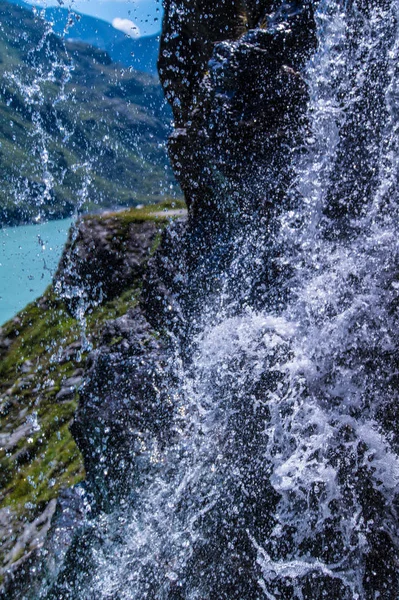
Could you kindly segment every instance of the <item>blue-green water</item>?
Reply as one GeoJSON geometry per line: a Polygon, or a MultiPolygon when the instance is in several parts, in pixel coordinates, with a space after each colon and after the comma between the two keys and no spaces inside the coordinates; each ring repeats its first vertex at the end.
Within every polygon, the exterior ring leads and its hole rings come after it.
{"type": "Polygon", "coordinates": [[[72,220],[66,219],[41,224],[4,228],[0,230],[0,325],[12,317],[29,303],[42,294],[51,281],[58,264],[72,220]]]}

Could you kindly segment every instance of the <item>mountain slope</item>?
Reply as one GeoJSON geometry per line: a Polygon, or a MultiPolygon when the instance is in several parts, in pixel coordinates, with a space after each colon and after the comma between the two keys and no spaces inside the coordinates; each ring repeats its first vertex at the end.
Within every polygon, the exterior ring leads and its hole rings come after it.
{"type": "MultiPolygon", "coordinates": [[[[104,20],[74,12],[75,17],[71,25],[70,20],[71,15],[68,9],[60,7],[47,7],[43,12],[47,21],[53,23],[53,31],[69,40],[84,42],[106,51],[114,62],[120,62],[122,65],[157,76],[157,63],[159,48],[159,35],[145,36],[137,39],[133,39],[116,29],[109,23],[104,20]]],[[[22,0],[9,0],[10,3],[20,6],[31,11],[33,7],[22,0]]]]}
{"type": "Polygon", "coordinates": [[[52,32],[50,26],[29,11],[0,0],[0,164],[2,183],[0,191],[0,223],[17,223],[43,217],[54,218],[70,214],[76,206],[82,208],[123,206],[159,201],[175,180],[168,165],[165,143],[168,131],[169,114],[164,102],[162,91],[156,79],[146,74],[123,69],[112,62],[107,53],[79,42],[64,42],[52,32]]]}

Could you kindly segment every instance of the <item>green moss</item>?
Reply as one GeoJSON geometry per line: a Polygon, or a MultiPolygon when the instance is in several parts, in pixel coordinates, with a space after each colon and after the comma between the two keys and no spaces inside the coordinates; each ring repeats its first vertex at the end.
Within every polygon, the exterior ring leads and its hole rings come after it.
{"type": "Polygon", "coordinates": [[[66,311],[62,303],[58,302],[52,292],[48,289],[43,298],[42,307],[39,302],[30,303],[17,317],[18,321],[12,320],[3,327],[3,335],[13,338],[12,344],[0,363],[0,392],[22,376],[21,370],[24,363],[28,360],[33,360],[40,372],[45,365],[49,369],[54,352],[62,347],[79,339],[80,332],[78,324],[66,311]]]}
{"type": "Polygon", "coordinates": [[[98,333],[102,328],[106,321],[118,318],[126,313],[128,309],[134,307],[137,303],[141,289],[141,285],[138,283],[137,285],[124,291],[120,296],[103,304],[98,306],[94,309],[89,310],[86,318],[88,337],[94,344],[98,333]]]}
{"type": "MultiPolygon", "coordinates": [[[[87,354],[68,359],[63,356],[67,347],[80,340],[81,330],[78,322],[68,314],[64,305],[49,288],[41,299],[28,305],[17,317],[3,326],[3,335],[12,339],[12,343],[0,361],[0,393],[8,396],[2,412],[2,433],[13,432],[25,425],[29,419],[36,419],[38,430],[24,435],[8,450],[0,449],[0,509],[8,505],[21,518],[34,518],[47,502],[58,496],[60,489],[76,484],[84,478],[83,460],[71,435],[69,429],[77,404],[78,393],[70,402],[59,402],[56,398],[64,379],[72,376],[76,368],[84,367],[87,354]]],[[[139,281],[135,286],[123,292],[120,296],[93,309],[86,319],[86,334],[94,349],[101,338],[101,331],[106,321],[120,317],[139,301],[140,287],[139,281]]]]}
{"type": "MultiPolygon", "coordinates": [[[[0,393],[8,394],[7,411],[2,420],[2,433],[11,432],[25,426],[30,419],[35,425],[11,447],[0,452],[1,491],[0,498],[0,507],[9,506],[22,518],[33,518],[48,501],[57,496],[61,488],[71,486],[84,478],[83,460],[68,429],[77,406],[76,400],[60,403],[55,398],[60,389],[64,378],[69,377],[85,361],[63,359],[63,349],[80,339],[80,329],[78,324],[67,312],[64,306],[49,289],[42,298],[26,307],[18,316],[3,327],[3,335],[12,339],[12,344],[0,362],[0,393]]],[[[94,335],[95,322],[91,328],[94,335]]]]}
{"type": "MultiPolygon", "coordinates": [[[[121,227],[129,225],[131,223],[139,223],[147,221],[152,221],[164,223],[179,216],[174,214],[174,211],[186,210],[186,203],[182,200],[177,200],[169,199],[158,203],[145,206],[138,208],[131,208],[123,211],[113,212],[109,212],[100,217],[100,218],[105,220],[115,218],[121,227]]],[[[94,217],[90,216],[85,218],[89,220],[94,217]]]]}
{"type": "Polygon", "coordinates": [[[27,512],[34,515],[44,507],[50,500],[58,495],[60,489],[76,484],[84,478],[81,456],[69,431],[69,421],[76,407],[74,405],[67,422],[62,425],[56,423],[56,431],[43,433],[40,438],[40,445],[36,441],[38,453],[29,463],[18,469],[12,480],[2,493],[3,499],[1,507],[9,506],[18,514],[27,512]]]}
{"type": "Polygon", "coordinates": [[[68,429],[76,408],[76,400],[60,404],[55,397],[61,387],[62,380],[71,375],[78,365],[77,361],[62,360],[62,349],[79,340],[80,330],[77,322],[69,316],[64,306],[49,289],[42,298],[26,307],[18,316],[3,327],[3,335],[13,338],[12,344],[0,362],[1,393],[8,390],[8,409],[2,420],[2,433],[11,432],[24,427],[30,420],[33,424],[15,444],[0,452],[1,491],[0,498],[0,507],[10,506],[21,518],[33,517],[50,500],[58,495],[60,489],[74,484],[84,478],[83,460],[68,429]]]}

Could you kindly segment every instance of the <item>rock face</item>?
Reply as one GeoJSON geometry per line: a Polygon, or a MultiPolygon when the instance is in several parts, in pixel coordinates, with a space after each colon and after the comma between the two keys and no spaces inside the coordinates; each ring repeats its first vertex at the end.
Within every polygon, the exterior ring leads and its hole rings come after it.
{"type": "Polygon", "coordinates": [[[73,542],[80,525],[84,522],[85,512],[82,490],[76,488],[62,491],[57,500],[53,499],[48,505],[42,515],[26,528],[18,540],[19,547],[22,557],[6,571],[6,577],[0,590],[0,598],[6,600],[10,598],[37,598],[45,588],[46,579],[54,579],[60,570],[65,560],[67,553],[73,542]],[[25,546],[30,543],[33,548],[27,554],[25,546]]]}
{"type": "Polygon", "coordinates": [[[139,465],[143,432],[150,432],[160,440],[168,438],[172,406],[168,393],[173,381],[168,381],[168,363],[171,354],[167,352],[167,345],[151,327],[138,306],[116,320],[108,322],[104,329],[100,346],[90,358],[84,387],[81,392],[79,406],[72,428],[72,432],[84,457],[88,488],[94,499],[93,509],[109,511],[116,503],[120,503],[137,484],[140,474],[139,465]]]}
{"type": "Polygon", "coordinates": [[[305,62],[315,45],[315,29],[312,4],[297,2],[254,2],[173,2],[173,8],[167,2],[159,65],[161,80],[174,112],[176,128],[170,140],[170,153],[174,167],[195,220],[203,220],[209,212],[214,217],[236,215],[235,208],[243,215],[247,209],[269,211],[271,204],[281,205],[281,193],[289,183],[289,154],[286,148],[292,148],[303,133],[304,124],[303,115],[307,100],[307,90],[301,74],[305,62]],[[264,194],[253,188],[254,179],[267,173],[264,194]]]}
{"type": "Polygon", "coordinates": [[[143,275],[145,263],[148,259],[159,228],[153,220],[138,222],[121,217],[111,215],[99,217],[86,217],[80,220],[76,227],[72,229],[56,275],[57,291],[64,299],[73,314],[80,308],[86,310],[90,304],[95,305],[119,296],[123,290],[128,288],[143,275]]]}
{"type": "Polygon", "coordinates": [[[273,248],[276,218],[281,211],[294,206],[296,201],[286,193],[293,176],[291,168],[295,148],[299,148],[307,130],[306,113],[308,93],[303,76],[303,69],[316,44],[313,2],[275,2],[265,1],[241,2],[182,2],[167,3],[159,63],[160,77],[174,112],[176,127],[170,138],[169,147],[172,164],[189,206],[189,220],[186,241],[186,260],[184,274],[191,296],[187,306],[189,321],[193,321],[205,298],[218,298],[222,286],[229,286],[236,291],[236,298],[245,296],[253,306],[260,307],[271,300],[265,292],[273,284],[277,294],[284,294],[281,282],[281,267],[275,263],[281,249],[273,248]],[[223,276],[237,258],[237,253],[255,228],[259,231],[259,245],[264,242],[265,252],[255,277],[253,264],[236,264],[234,273],[230,270],[228,281],[223,276]]]}

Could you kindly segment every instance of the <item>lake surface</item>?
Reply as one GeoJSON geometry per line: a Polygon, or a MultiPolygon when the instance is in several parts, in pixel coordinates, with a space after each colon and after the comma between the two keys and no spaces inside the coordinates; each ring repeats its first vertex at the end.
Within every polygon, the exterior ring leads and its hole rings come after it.
{"type": "Polygon", "coordinates": [[[29,303],[41,295],[50,283],[55,272],[64,246],[67,239],[68,231],[72,223],[72,219],[65,219],[34,225],[27,225],[0,229],[0,326],[6,322],[29,303]]]}

